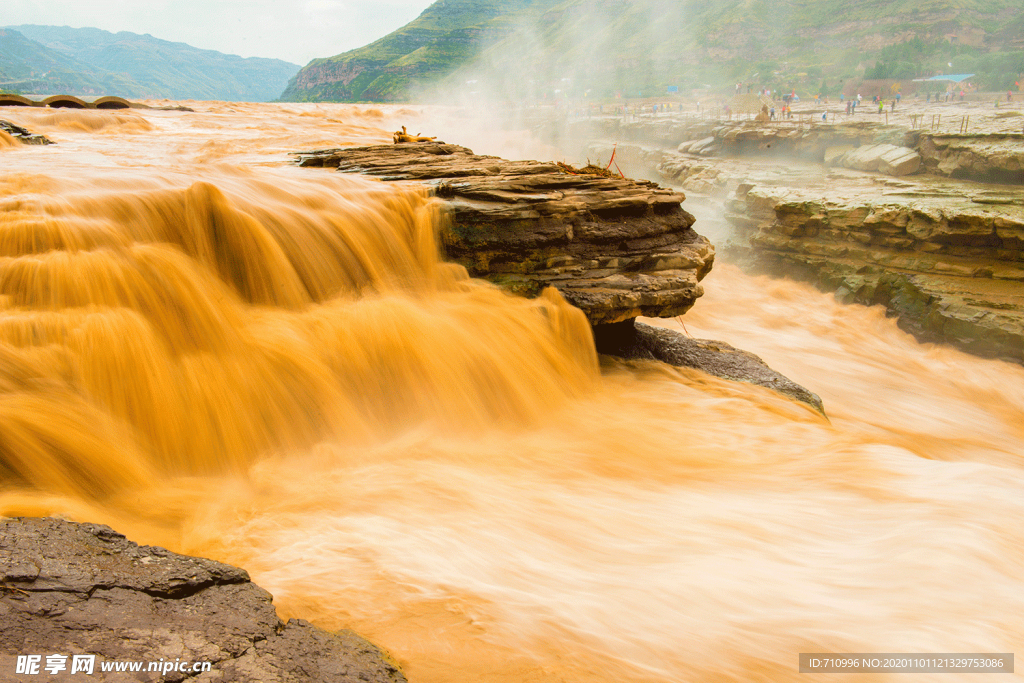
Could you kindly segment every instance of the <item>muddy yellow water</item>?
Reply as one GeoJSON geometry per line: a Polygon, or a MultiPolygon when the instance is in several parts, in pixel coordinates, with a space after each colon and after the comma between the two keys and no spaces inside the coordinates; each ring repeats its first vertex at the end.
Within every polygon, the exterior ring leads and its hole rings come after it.
{"type": "MultiPolygon", "coordinates": [[[[830,419],[761,388],[655,364],[627,364],[595,357],[585,319],[553,293],[532,302],[508,296],[440,259],[435,238],[443,216],[423,190],[288,165],[288,150],[386,141],[402,123],[416,129],[418,110],[396,108],[192,103],[196,111],[87,112],[3,109],[3,117],[59,142],[46,148],[0,143],[0,513],[51,514],[112,525],[135,540],[240,565],[273,594],[281,616],[300,616],[328,629],[352,628],[391,651],[413,682],[798,681],[798,652],[1013,652],[1024,636],[1024,368],[915,342],[877,309],[843,305],[801,284],[750,277],[722,263],[705,282],[707,294],[685,318],[687,332],[750,350],[823,397],[830,419]]],[[[848,681],[906,680],[853,673],[848,681]]],[[[948,675],[918,674],[914,680],[951,681],[948,675]]]]}

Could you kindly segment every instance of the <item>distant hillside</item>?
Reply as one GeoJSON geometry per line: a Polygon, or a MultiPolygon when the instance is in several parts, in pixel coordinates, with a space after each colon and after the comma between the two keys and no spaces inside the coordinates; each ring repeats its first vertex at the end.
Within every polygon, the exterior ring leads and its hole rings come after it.
{"type": "Polygon", "coordinates": [[[3,34],[20,33],[30,43],[34,41],[39,49],[31,50],[26,46],[5,51],[4,44],[17,41],[0,35],[0,73],[12,75],[1,80],[38,79],[49,92],[59,91],[70,94],[109,94],[130,97],[240,101],[268,101],[276,98],[300,67],[280,60],[259,58],[244,58],[128,32],[112,33],[98,29],[27,25],[3,29],[3,34]],[[51,64],[67,70],[67,75],[54,80],[51,64]]]}
{"type": "Polygon", "coordinates": [[[397,100],[422,95],[429,86],[451,96],[479,92],[507,99],[571,96],[607,97],[620,93],[626,96],[665,94],[668,85],[686,89],[750,83],[754,86],[832,92],[844,81],[862,78],[870,71],[877,78],[910,78],[951,71],[976,73],[982,86],[1005,90],[1024,73],[1024,53],[1021,38],[1024,4],[1017,0],[563,0],[559,2],[443,0],[432,5],[417,20],[371,45],[326,59],[314,60],[296,75],[281,99],[332,100],[397,100]]]}
{"type": "Polygon", "coordinates": [[[410,87],[437,81],[474,58],[483,47],[511,34],[517,22],[557,4],[561,0],[439,0],[425,10],[417,19],[374,43],[333,57],[313,60],[298,73],[281,96],[284,101],[388,101],[407,99],[410,87]]]}
{"type": "MultiPolygon", "coordinates": [[[[14,30],[0,28],[0,89],[15,92],[37,92],[46,93],[71,92],[84,95],[105,93],[112,90],[127,91],[136,85],[114,75],[98,73],[92,67],[62,53],[49,49],[14,30]]],[[[131,92],[132,97],[138,93],[131,92]]]]}

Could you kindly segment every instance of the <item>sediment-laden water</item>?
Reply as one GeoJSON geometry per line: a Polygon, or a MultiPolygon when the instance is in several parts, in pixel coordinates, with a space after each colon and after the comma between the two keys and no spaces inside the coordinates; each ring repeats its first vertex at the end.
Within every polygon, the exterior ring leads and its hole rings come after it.
{"type": "MultiPolygon", "coordinates": [[[[705,282],[706,295],[684,319],[688,333],[745,348],[823,397],[829,420],[768,390],[664,366],[596,358],[584,317],[552,294],[534,302],[508,296],[437,258],[438,208],[422,190],[288,165],[286,151],[389,140],[392,129],[419,116],[412,110],[323,106],[195,104],[196,113],[5,110],[2,116],[59,142],[50,148],[0,145],[0,513],[53,514],[111,525],[134,539],[243,566],[273,594],[282,616],[301,616],[327,628],[352,628],[392,651],[412,681],[797,681],[798,652],[1013,652],[1024,631],[1024,368],[915,342],[877,309],[842,305],[803,284],[750,277],[722,262],[705,282]]],[[[949,681],[948,676],[919,674],[914,680],[949,681]]],[[[889,680],[858,673],[848,680],[889,680]]]]}

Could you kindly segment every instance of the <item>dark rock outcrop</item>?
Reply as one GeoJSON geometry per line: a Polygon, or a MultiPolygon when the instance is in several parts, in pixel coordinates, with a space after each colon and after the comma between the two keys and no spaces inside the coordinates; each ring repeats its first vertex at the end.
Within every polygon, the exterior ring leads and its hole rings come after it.
{"type": "Polygon", "coordinates": [[[567,172],[557,164],[532,161],[508,161],[497,157],[476,155],[464,147],[440,143],[414,143],[300,153],[299,165],[334,167],[390,180],[419,181],[429,184],[450,207],[450,221],[441,237],[448,258],[466,266],[471,275],[489,280],[528,297],[554,285],[568,301],[584,311],[592,324],[608,324],[641,316],[669,317],[685,313],[704,292],[698,282],[711,270],[715,248],[691,228],[695,218],[679,206],[685,196],[648,182],[567,172]]]}
{"type": "Polygon", "coordinates": [[[13,137],[26,144],[35,145],[43,145],[56,144],[44,136],[39,134],[33,134],[25,128],[4,120],[0,120],[0,129],[13,137]]]}
{"type": "Polygon", "coordinates": [[[679,367],[694,368],[725,379],[747,382],[769,388],[789,397],[807,404],[824,415],[824,410],[820,397],[775,371],[756,355],[733,347],[721,341],[694,339],[672,330],[656,327],[632,320],[594,327],[595,342],[598,352],[630,359],[646,359],[657,360],[679,367]]]}
{"type": "Polygon", "coordinates": [[[273,682],[404,683],[406,679],[381,650],[351,632],[329,633],[301,620],[279,621],[269,593],[249,581],[246,571],[210,560],[179,555],[157,547],[139,546],[104,525],[74,523],[52,518],[0,519],[0,669],[5,677],[15,673],[18,655],[42,655],[38,671],[50,681],[80,680],[82,673],[72,673],[74,655],[93,655],[96,680],[141,681],[168,681],[273,682]],[[103,665],[115,662],[142,662],[141,671],[103,674],[103,665]],[[66,655],[65,669],[52,676],[45,671],[47,654],[66,655]],[[148,671],[150,663],[173,664],[186,661],[188,670],[148,671]],[[208,671],[192,671],[193,664],[206,662],[210,663],[208,671]]]}

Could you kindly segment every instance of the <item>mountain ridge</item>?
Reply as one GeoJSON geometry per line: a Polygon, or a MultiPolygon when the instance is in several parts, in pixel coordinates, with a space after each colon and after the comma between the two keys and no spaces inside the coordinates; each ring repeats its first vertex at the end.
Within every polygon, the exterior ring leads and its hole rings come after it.
{"type": "MultiPolygon", "coordinates": [[[[114,33],[96,28],[76,28],[28,24],[4,27],[0,36],[0,73],[15,72],[33,74],[21,81],[23,90],[40,86],[58,89],[64,94],[109,94],[135,98],[201,99],[235,101],[267,101],[275,99],[300,67],[281,60],[261,58],[246,58],[125,31],[114,33]],[[24,58],[20,61],[5,57],[14,49],[4,50],[5,43],[21,42],[9,34],[16,34],[38,46],[30,55],[27,45],[20,45],[24,58]],[[47,62],[67,64],[68,73],[58,80],[42,76],[47,62]]],[[[7,87],[18,82],[4,77],[7,87]]]]}
{"type": "Polygon", "coordinates": [[[410,24],[367,46],[311,62],[294,76],[281,100],[396,101],[422,96],[428,88],[450,95],[488,87],[505,99],[539,98],[569,91],[575,96],[612,97],[663,94],[669,85],[681,88],[724,87],[737,83],[828,91],[842,81],[859,77],[885,60],[904,77],[935,73],[939,66],[959,62],[996,90],[1013,83],[1015,70],[1024,73],[1024,54],[1016,30],[1024,16],[1024,6],[1012,0],[685,0],[582,0],[497,2],[493,0],[439,0],[410,24]],[[918,53],[891,49],[917,38],[918,53]]]}

